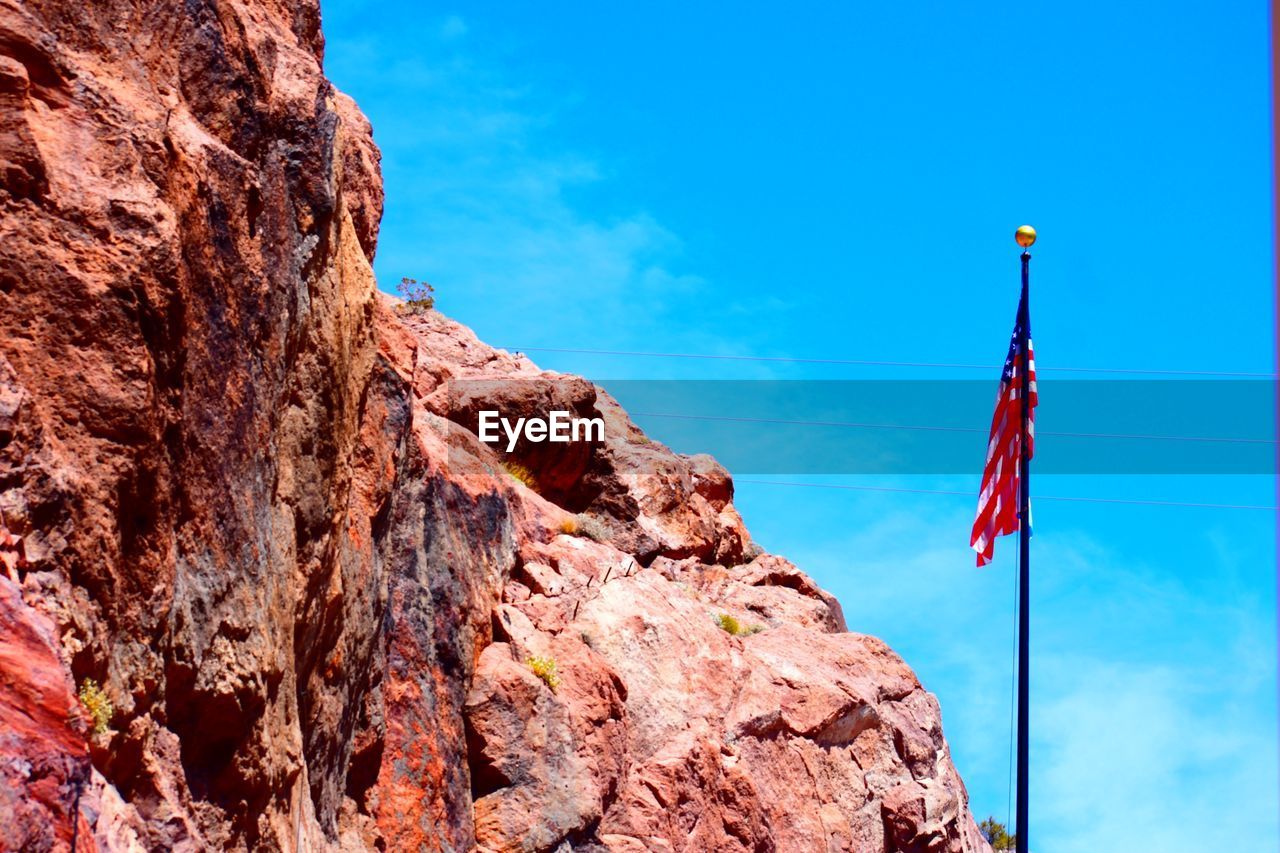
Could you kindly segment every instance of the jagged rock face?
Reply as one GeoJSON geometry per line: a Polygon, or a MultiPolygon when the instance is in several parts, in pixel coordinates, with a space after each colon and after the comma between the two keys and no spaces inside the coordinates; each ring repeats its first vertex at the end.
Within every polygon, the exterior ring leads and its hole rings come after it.
{"type": "Polygon", "coordinates": [[[257,0],[0,0],[0,567],[0,803],[3,849],[87,849],[684,850],[982,850],[940,729],[938,707],[902,662],[877,641],[846,632],[838,604],[789,563],[755,550],[735,510],[730,477],[708,457],[683,458],[646,439],[606,393],[486,346],[440,315],[410,316],[376,292],[371,267],[383,197],[369,124],[322,76],[318,5],[257,0]],[[515,480],[467,425],[489,382],[494,403],[519,413],[558,398],[606,420],[606,442],[566,453],[522,446],[513,455],[537,476],[542,495],[515,480]],[[107,733],[92,735],[74,692],[86,677],[102,683],[115,708],[107,733]],[[532,656],[555,659],[560,679],[554,690],[527,663],[532,656]],[[760,632],[734,637],[714,621],[727,615],[760,632]]]}
{"type": "Polygon", "coordinates": [[[366,121],[321,75],[318,11],[314,3],[2,1],[0,11],[0,379],[7,387],[0,457],[0,511],[6,531],[19,538],[25,593],[55,621],[74,678],[96,677],[116,701],[115,733],[95,751],[95,762],[139,813],[145,846],[295,846],[298,837],[335,831],[351,744],[348,734],[369,678],[386,592],[371,526],[394,485],[385,475],[406,422],[404,393],[377,364],[370,263],[381,204],[377,157],[366,121]]]}

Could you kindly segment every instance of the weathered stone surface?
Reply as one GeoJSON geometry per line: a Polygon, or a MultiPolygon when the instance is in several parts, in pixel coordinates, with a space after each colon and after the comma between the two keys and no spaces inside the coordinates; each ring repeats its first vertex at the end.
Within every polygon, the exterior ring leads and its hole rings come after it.
{"type": "Polygon", "coordinates": [[[88,835],[86,820],[75,821],[76,809],[92,769],[85,734],[85,725],[67,673],[60,660],[52,623],[22,600],[19,587],[0,577],[0,815],[0,850],[50,850],[56,847],[69,848],[73,834],[88,835]]]}
{"type": "Polygon", "coordinates": [[[0,0],[0,712],[0,848],[93,850],[983,850],[940,729],[938,706],[902,661],[875,639],[847,633],[838,603],[786,560],[758,553],[734,507],[731,477],[710,457],[682,457],[647,439],[610,396],[584,380],[541,371],[526,358],[495,350],[435,311],[413,316],[376,290],[371,268],[383,198],[377,151],[360,110],[323,78],[318,4],[275,0],[0,0]],[[559,405],[606,421],[606,441],[589,447],[520,446],[508,457],[477,440],[469,420],[482,404],[529,415],[559,405]],[[115,708],[107,732],[91,736],[74,694],[86,677],[102,683],[115,708]],[[554,687],[531,672],[530,657],[554,658],[561,680],[554,687]],[[533,469],[536,491],[503,470],[512,461],[533,469]]]}
{"type": "Polygon", "coordinates": [[[0,510],[6,530],[20,540],[13,571],[56,625],[70,679],[97,678],[116,704],[115,732],[95,763],[143,818],[149,848],[177,843],[176,825],[198,846],[293,848],[301,839],[333,837],[343,800],[354,724],[379,646],[386,585],[371,528],[394,484],[381,475],[402,441],[390,412],[407,409],[399,380],[379,366],[371,269],[382,188],[368,125],[321,74],[318,6],[311,2],[3,2],[0,11],[0,370],[6,388],[0,456],[0,510]]]}

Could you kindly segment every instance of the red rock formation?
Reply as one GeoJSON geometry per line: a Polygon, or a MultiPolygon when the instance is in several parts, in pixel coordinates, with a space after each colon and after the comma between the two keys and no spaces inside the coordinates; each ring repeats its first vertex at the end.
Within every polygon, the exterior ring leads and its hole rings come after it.
{"type": "Polygon", "coordinates": [[[21,600],[19,587],[0,577],[0,718],[3,722],[0,731],[0,812],[7,817],[0,823],[0,850],[48,849],[70,845],[73,832],[88,835],[86,820],[72,821],[90,773],[90,761],[80,709],[60,657],[51,622],[21,600]]]}
{"type": "Polygon", "coordinates": [[[376,292],[371,268],[382,198],[377,152],[360,111],[322,77],[318,5],[267,0],[0,0],[0,565],[0,808],[5,849],[156,849],[617,850],[982,850],[939,725],[937,703],[879,641],[846,632],[837,603],[783,559],[758,554],[732,505],[732,480],[708,457],[683,458],[646,439],[604,392],[487,347],[440,315],[406,316],[376,292]],[[542,494],[516,482],[467,426],[480,403],[533,413],[553,402],[605,418],[608,441],[597,447],[520,447],[542,494]],[[103,684],[115,708],[106,734],[89,735],[73,691],[87,677],[103,684]],[[554,690],[527,665],[531,656],[554,658],[561,679],[554,690]],[[725,614],[760,632],[733,636],[714,621],[725,614]]]}

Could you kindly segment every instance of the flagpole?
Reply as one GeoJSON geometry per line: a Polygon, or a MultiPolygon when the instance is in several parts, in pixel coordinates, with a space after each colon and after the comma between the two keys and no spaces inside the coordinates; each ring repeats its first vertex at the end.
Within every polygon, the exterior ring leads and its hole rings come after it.
{"type": "Polygon", "coordinates": [[[1019,602],[1017,772],[1016,816],[1016,853],[1028,853],[1029,834],[1028,817],[1029,718],[1029,636],[1030,524],[1030,461],[1028,457],[1030,408],[1029,279],[1030,246],[1035,240],[1035,231],[1025,226],[1018,231],[1017,241],[1024,249],[1021,256],[1022,313],[1019,317],[1019,332],[1018,351],[1021,355],[1019,400],[1021,404],[1021,426],[1019,452],[1019,602]]]}

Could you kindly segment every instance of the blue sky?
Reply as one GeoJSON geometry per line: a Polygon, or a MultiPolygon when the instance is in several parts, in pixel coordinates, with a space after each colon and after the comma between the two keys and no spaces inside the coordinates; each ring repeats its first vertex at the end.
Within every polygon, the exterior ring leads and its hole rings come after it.
{"type": "MultiPolygon", "coordinates": [[[[324,0],[328,74],[368,113],[384,155],[387,203],[376,269],[384,289],[408,275],[435,283],[439,307],[497,345],[998,364],[1006,348],[1018,292],[1013,227],[1028,221],[1041,231],[1033,265],[1033,314],[1038,366],[1274,371],[1267,5],[1101,4],[978,10],[968,4],[729,6],[556,4],[454,5],[324,0]]],[[[1226,830],[1237,850],[1277,848],[1276,610],[1274,517],[1264,511],[1038,502],[1033,592],[1032,847],[1041,853],[1111,849],[1199,850],[1226,830]]],[[[851,628],[886,638],[940,698],[947,733],[977,814],[1007,814],[1014,540],[1000,541],[994,566],[977,571],[967,548],[972,498],[740,484],[737,502],[758,541],[796,562],[842,599],[851,628]]],[[[533,353],[542,366],[601,378],[991,379],[997,373],[533,353]]],[[[1272,477],[1051,475],[1036,479],[1037,494],[1272,505],[1272,477]]],[[[830,478],[834,482],[976,492],[979,457],[972,477],[830,478]]]]}

